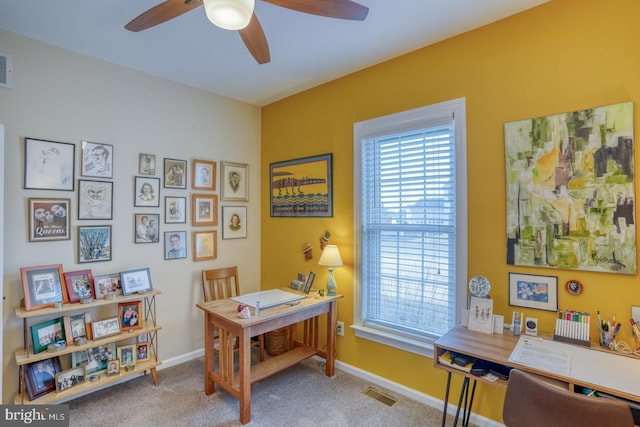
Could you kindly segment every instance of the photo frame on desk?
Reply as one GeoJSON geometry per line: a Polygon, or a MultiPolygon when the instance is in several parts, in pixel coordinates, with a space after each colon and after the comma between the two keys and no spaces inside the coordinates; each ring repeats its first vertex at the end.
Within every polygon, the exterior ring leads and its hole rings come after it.
{"type": "Polygon", "coordinates": [[[468,329],[480,332],[491,334],[493,333],[493,300],[489,298],[483,298],[471,296],[470,301],[468,329]]]}

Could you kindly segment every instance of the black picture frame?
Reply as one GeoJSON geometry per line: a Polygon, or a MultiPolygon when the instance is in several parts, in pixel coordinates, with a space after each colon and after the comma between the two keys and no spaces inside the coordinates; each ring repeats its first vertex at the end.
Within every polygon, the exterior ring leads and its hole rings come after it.
{"type": "Polygon", "coordinates": [[[87,177],[95,177],[113,179],[113,145],[109,144],[85,141],[81,141],[81,168],[80,175],[87,177]]]}
{"type": "Polygon", "coordinates": [[[164,179],[164,188],[185,189],[187,188],[187,161],[178,159],[164,158],[164,169],[163,173],[164,179]]]}
{"type": "Polygon", "coordinates": [[[134,216],[134,243],[158,243],[160,235],[160,214],[144,213],[136,213],[134,216]]]}
{"type": "Polygon", "coordinates": [[[307,294],[310,292],[312,286],[315,279],[316,275],[315,273],[311,271],[307,277],[307,279],[304,285],[303,291],[307,294]]]}
{"type": "Polygon", "coordinates": [[[165,224],[186,224],[187,197],[165,196],[165,211],[164,220],[165,224]]]}
{"type": "Polygon", "coordinates": [[[61,240],[70,240],[71,236],[70,223],[70,214],[71,204],[70,199],[54,198],[28,198],[29,208],[29,242],[35,242],[61,240]]]}
{"type": "Polygon", "coordinates": [[[74,191],[75,175],[75,144],[59,142],[30,138],[25,138],[24,175],[24,189],[34,189],[68,191],[74,191]]]}
{"type": "Polygon", "coordinates": [[[160,207],[160,178],[147,177],[139,176],[135,176],[134,183],[134,207],[160,207]]]}
{"type": "Polygon", "coordinates": [[[24,378],[27,394],[30,401],[31,401],[56,390],[55,379],[55,375],[62,371],[59,355],[52,358],[46,359],[28,364],[24,366],[24,378]],[[40,366],[43,369],[40,371],[40,366]]]}
{"type": "Polygon", "coordinates": [[[105,261],[110,261],[112,257],[112,234],[110,225],[103,225],[99,226],[78,226],[78,263],[98,262],[105,261]]]}
{"type": "Polygon", "coordinates": [[[167,232],[164,232],[164,251],[165,255],[164,259],[166,260],[183,259],[187,258],[187,235],[186,231],[171,231],[167,232]]]}
{"type": "Polygon", "coordinates": [[[84,180],[78,179],[78,220],[111,220],[113,207],[113,182],[107,181],[84,180]]]}

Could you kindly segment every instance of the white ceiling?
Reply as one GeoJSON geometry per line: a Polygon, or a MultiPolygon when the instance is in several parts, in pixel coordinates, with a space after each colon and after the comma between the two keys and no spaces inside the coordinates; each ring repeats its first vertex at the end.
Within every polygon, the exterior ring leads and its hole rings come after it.
{"type": "MultiPolygon", "coordinates": [[[[0,0],[0,28],[21,35],[103,60],[252,104],[261,106],[342,76],[434,43],[544,3],[549,0],[356,0],[370,9],[367,19],[363,22],[332,19],[296,12],[256,0],[255,12],[261,23],[270,46],[271,63],[258,65],[246,49],[237,32],[219,29],[207,20],[203,8],[199,7],[161,25],[136,33],[125,30],[124,25],[141,13],[163,1],[161,0],[0,0]]],[[[0,51],[4,51],[0,38],[0,51]]]]}

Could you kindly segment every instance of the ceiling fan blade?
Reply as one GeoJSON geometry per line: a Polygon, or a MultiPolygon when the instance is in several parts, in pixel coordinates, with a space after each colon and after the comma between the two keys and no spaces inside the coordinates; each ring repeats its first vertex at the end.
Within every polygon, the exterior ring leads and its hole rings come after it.
{"type": "Polygon", "coordinates": [[[138,32],[162,23],[174,18],[202,4],[202,0],[166,0],[166,1],[144,12],[125,25],[126,29],[134,32],[138,32]]]}
{"type": "Polygon", "coordinates": [[[268,44],[262,27],[254,12],[248,25],[243,29],[239,30],[240,35],[244,43],[251,54],[259,64],[264,64],[270,62],[270,53],[268,44]]]}
{"type": "Polygon", "coordinates": [[[322,16],[341,19],[363,21],[367,16],[369,11],[368,7],[359,4],[349,0],[262,0],[268,3],[301,12],[322,16]]]}

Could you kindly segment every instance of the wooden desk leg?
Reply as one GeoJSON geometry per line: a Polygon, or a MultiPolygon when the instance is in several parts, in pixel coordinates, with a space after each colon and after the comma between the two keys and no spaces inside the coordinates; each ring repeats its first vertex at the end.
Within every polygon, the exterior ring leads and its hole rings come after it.
{"type": "Polygon", "coordinates": [[[337,301],[333,299],[330,303],[327,315],[327,335],[326,339],[327,343],[326,360],[326,376],[332,377],[335,372],[335,363],[336,341],[337,301]]]}
{"type": "Polygon", "coordinates": [[[451,372],[447,372],[447,381],[444,400],[443,416],[442,417],[441,427],[445,427],[446,421],[448,402],[448,398],[450,389],[451,377],[452,376],[451,372]]]}
{"type": "Polygon", "coordinates": [[[209,314],[205,314],[205,323],[204,327],[205,331],[204,354],[204,387],[206,395],[210,395],[215,392],[215,385],[211,378],[211,374],[214,370],[214,338],[215,328],[210,319],[209,314]]]}
{"type": "Polygon", "coordinates": [[[251,419],[251,337],[242,330],[238,338],[240,340],[239,357],[239,392],[240,420],[242,425],[249,423],[251,419]]]}

